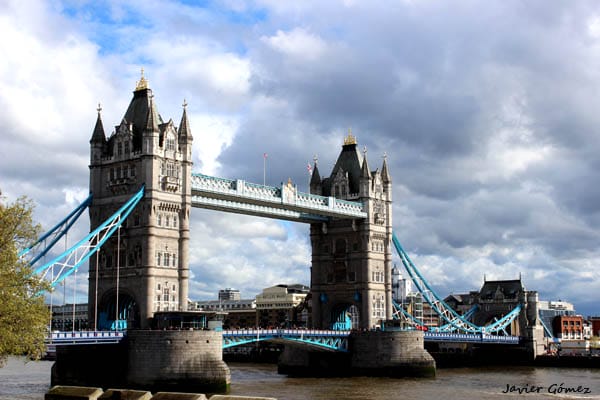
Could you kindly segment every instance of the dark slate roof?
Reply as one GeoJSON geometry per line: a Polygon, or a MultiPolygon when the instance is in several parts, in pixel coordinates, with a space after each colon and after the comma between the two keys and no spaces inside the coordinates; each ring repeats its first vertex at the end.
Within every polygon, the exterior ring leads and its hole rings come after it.
{"type": "Polygon", "coordinates": [[[347,144],[342,146],[342,150],[331,173],[330,177],[323,180],[323,195],[327,196],[331,195],[331,183],[339,168],[348,173],[349,183],[349,193],[359,193],[359,180],[361,173],[361,166],[362,162],[360,154],[356,144],[347,144]]]}
{"type": "Polygon", "coordinates": [[[90,143],[100,143],[104,144],[106,142],[106,138],[100,113],[100,111],[98,111],[98,115],[95,127],[91,138],[90,143]]]}
{"type": "Polygon", "coordinates": [[[391,183],[391,176],[389,175],[387,163],[387,157],[384,157],[384,158],[381,175],[384,183],[391,183]]]}
{"type": "Polygon", "coordinates": [[[315,162],[312,175],[311,178],[310,185],[312,186],[321,184],[321,180],[320,175],[318,169],[317,163],[315,162]]]}
{"type": "Polygon", "coordinates": [[[505,298],[514,298],[521,292],[526,291],[520,279],[514,280],[486,281],[482,287],[480,291],[480,299],[493,299],[495,295],[499,290],[505,298]]]}
{"type": "Polygon", "coordinates": [[[186,105],[188,105],[184,102],[183,114],[182,115],[181,122],[179,126],[178,135],[179,141],[190,141],[193,139],[189,125],[189,121],[187,115],[187,110],[186,105]]]}
{"type": "Polygon", "coordinates": [[[159,126],[165,124],[158,112],[152,98],[153,97],[151,89],[145,89],[137,90],[133,92],[134,95],[124,116],[125,122],[133,124],[133,145],[134,149],[141,149],[142,138],[143,132],[149,129],[155,131],[159,131],[159,126]]]}

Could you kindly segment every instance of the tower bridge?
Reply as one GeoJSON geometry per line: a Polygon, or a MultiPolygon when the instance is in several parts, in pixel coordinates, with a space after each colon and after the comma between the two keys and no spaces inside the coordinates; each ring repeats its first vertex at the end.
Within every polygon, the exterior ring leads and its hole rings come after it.
{"type": "Polygon", "coordinates": [[[240,179],[225,179],[192,172],[192,136],[185,103],[179,126],[162,119],[147,80],[142,75],[125,114],[110,136],[106,135],[100,109],[90,142],[90,190],[93,195],[89,211],[92,231],[143,185],[145,189],[144,196],[120,230],[120,238],[112,237],[103,244],[97,257],[90,259],[89,290],[89,315],[99,314],[97,323],[100,328],[109,328],[117,322],[132,327],[147,328],[156,311],[185,310],[187,306],[189,271],[189,220],[191,209],[197,207],[309,223],[311,227],[312,263],[311,286],[316,303],[313,307],[313,321],[316,328],[325,329],[344,323],[347,313],[353,314],[354,328],[369,329],[392,317],[391,288],[391,180],[385,158],[380,169],[370,170],[365,153],[358,151],[356,138],[349,134],[330,176],[321,180],[316,160],[308,193],[301,193],[290,180],[277,187],[256,184],[240,179]]]}
{"type": "MultiPolygon", "coordinates": [[[[392,230],[392,181],[385,156],[380,168],[370,169],[366,151],[359,151],[356,138],[349,132],[330,175],[321,177],[316,160],[310,182],[310,193],[301,193],[290,180],[277,187],[256,184],[240,179],[225,179],[192,172],[192,135],[185,101],[179,125],[161,116],[148,83],[142,74],[125,114],[110,135],[106,135],[100,107],[90,141],[90,198],[86,202],[89,206],[90,234],[76,245],[36,271],[60,265],[70,273],[89,259],[88,313],[97,330],[148,329],[156,312],[188,310],[190,214],[193,207],[310,223],[312,319],[313,333],[288,331],[260,332],[227,332],[220,336],[226,346],[266,339],[292,341],[344,350],[352,340],[352,365],[363,371],[385,368],[396,372],[413,367],[429,371],[436,364],[423,348],[424,340],[468,343],[477,342],[518,344],[521,336],[533,343],[535,355],[540,326],[536,319],[536,296],[521,296],[512,311],[502,309],[497,317],[486,306],[487,317],[494,316],[495,322],[485,326],[475,325],[450,307],[434,292],[400,245],[392,230]],[[439,329],[424,333],[410,329],[423,323],[395,307],[392,297],[392,248],[397,250],[402,262],[422,296],[446,324],[439,329]],[[399,318],[403,329],[373,329],[399,318]],[[354,334],[341,332],[352,329],[354,334]]],[[[128,342],[134,353],[146,347],[161,346],[147,331],[131,331],[128,342]]],[[[189,337],[174,350],[187,358],[185,346],[189,341],[204,349],[204,340],[187,333],[189,337]]],[[[293,367],[299,355],[294,350],[283,357],[293,367]]],[[[210,354],[221,350],[210,335],[210,354]]],[[[178,340],[174,333],[169,333],[168,344],[178,340]]],[[[216,369],[222,368],[222,361],[214,360],[216,369]]],[[[151,365],[165,361],[157,356],[156,363],[151,365]]]]}

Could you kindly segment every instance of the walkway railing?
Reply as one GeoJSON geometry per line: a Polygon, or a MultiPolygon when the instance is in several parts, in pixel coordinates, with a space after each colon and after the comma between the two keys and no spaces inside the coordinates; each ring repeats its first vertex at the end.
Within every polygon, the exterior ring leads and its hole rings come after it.
{"type": "Polygon", "coordinates": [[[275,329],[249,329],[247,330],[227,330],[223,331],[223,347],[224,349],[240,345],[269,340],[282,340],[295,342],[318,347],[330,350],[348,352],[348,337],[351,331],[313,330],[275,329]]]}
{"type": "Polygon", "coordinates": [[[47,344],[63,345],[76,344],[86,344],[109,343],[116,343],[121,341],[125,336],[125,332],[121,331],[67,331],[65,332],[52,332],[46,340],[47,344]]]}

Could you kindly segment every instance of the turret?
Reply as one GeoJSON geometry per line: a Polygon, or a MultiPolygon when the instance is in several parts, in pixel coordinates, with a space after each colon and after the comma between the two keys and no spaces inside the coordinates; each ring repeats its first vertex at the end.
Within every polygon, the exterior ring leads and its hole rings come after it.
{"type": "Polygon", "coordinates": [[[314,165],[312,174],[310,182],[310,193],[320,195],[322,195],[322,184],[320,175],[318,170],[317,159],[315,155],[314,161],[314,165]]]}
{"type": "Polygon", "coordinates": [[[93,164],[101,159],[106,147],[106,138],[101,117],[101,113],[102,109],[100,104],[98,104],[97,113],[98,111],[97,119],[90,142],[91,148],[91,152],[90,156],[91,160],[91,164],[93,164]]]}
{"type": "Polygon", "coordinates": [[[363,160],[361,169],[360,180],[360,197],[370,197],[371,189],[371,182],[372,178],[371,173],[369,169],[367,158],[367,152],[366,147],[363,152],[363,160]]]}

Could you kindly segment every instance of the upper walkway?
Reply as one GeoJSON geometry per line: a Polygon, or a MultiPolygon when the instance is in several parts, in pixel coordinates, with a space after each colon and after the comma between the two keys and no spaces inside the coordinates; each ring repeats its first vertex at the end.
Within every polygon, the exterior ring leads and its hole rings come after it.
{"type": "Polygon", "coordinates": [[[278,187],[267,186],[248,182],[239,179],[235,180],[221,178],[195,173],[191,179],[192,206],[202,208],[274,218],[308,223],[326,221],[331,218],[342,218],[353,219],[367,218],[367,214],[362,203],[343,200],[306,193],[299,192],[296,186],[289,182],[278,187]]]}

